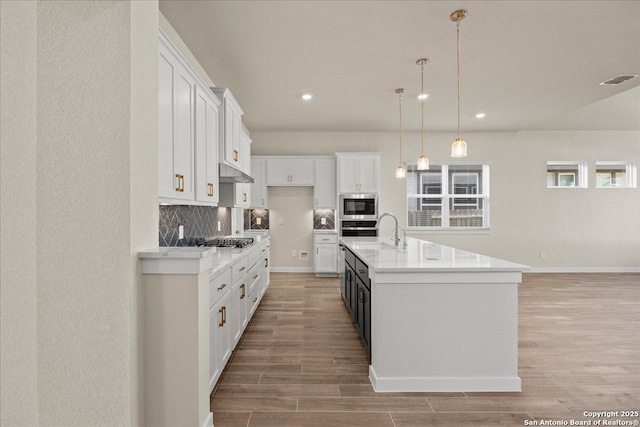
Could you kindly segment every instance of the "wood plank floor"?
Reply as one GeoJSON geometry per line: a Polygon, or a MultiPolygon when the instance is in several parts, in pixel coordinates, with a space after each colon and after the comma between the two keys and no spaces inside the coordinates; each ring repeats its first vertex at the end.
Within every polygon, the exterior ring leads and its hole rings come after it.
{"type": "Polygon", "coordinates": [[[367,361],[340,295],[337,279],[317,279],[312,274],[271,273],[271,285],[225,370],[211,399],[215,427],[236,426],[368,426],[457,426],[523,426],[526,420],[586,420],[583,411],[640,410],[640,274],[525,274],[519,290],[519,373],[523,383],[523,393],[375,393],[369,383],[367,361]]]}

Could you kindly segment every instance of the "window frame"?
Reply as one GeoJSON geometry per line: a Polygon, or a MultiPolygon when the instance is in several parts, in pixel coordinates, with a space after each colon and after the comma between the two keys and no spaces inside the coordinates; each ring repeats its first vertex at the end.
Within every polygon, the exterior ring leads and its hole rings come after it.
{"type": "Polygon", "coordinates": [[[547,181],[546,188],[551,189],[563,189],[588,188],[588,182],[587,165],[586,161],[547,161],[546,166],[546,173],[547,181]],[[550,166],[568,166],[575,167],[575,172],[573,169],[565,171],[558,170],[554,172],[557,176],[553,183],[558,182],[558,185],[549,185],[549,180],[548,178],[550,166]],[[573,175],[573,181],[574,185],[566,185],[568,186],[559,185],[560,181],[560,176],[567,176],[569,175],[573,175]],[[576,185],[576,180],[579,185],[576,185]]]}
{"type": "Polygon", "coordinates": [[[595,161],[595,169],[594,176],[596,189],[624,189],[637,188],[637,171],[635,163],[631,161],[595,161]],[[608,173],[610,176],[610,182],[614,178],[606,167],[608,166],[624,166],[626,176],[625,180],[627,184],[626,186],[611,185],[607,186],[598,186],[598,175],[608,173]],[[604,170],[607,172],[598,172],[599,170],[604,170]]]}
{"type": "MultiPolygon", "coordinates": [[[[431,167],[439,167],[441,194],[410,193],[405,182],[405,209],[406,231],[407,235],[415,234],[487,234],[491,233],[490,218],[490,162],[432,162],[431,167]],[[443,226],[450,223],[450,208],[456,198],[468,198],[483,199],[477,203],[483,205],[483,226],[479,227],[459,226],[460,227],[443,226]],[[441,226],[409,226],[409,200],[416,199],[416,207],[422,207],[424,198],[440,198],[441,226]],[[449,168],[458,166],[479,167],[482,171],[477,180],[483,184],[476,184],[479,192],[475,194],[453,194],[450,190],[449,174],[453,175],[457,173],[468,174],[473,172],[450,172],[449,168]]],[[[416,162],[406,162],[407,172],[410,166],[416,166],[416,162]]],[[[418,182],[421,192],[423,188],[422,177],[420,176],[418,182]]]]}

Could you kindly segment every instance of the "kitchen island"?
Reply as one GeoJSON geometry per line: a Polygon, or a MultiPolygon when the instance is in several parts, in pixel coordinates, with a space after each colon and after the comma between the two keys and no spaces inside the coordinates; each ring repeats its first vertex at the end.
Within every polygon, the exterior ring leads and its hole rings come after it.
{"type": "Polygon", "coordinates": [[[342,284],[343,295],[365,345],[370,351],[369,379],[377,392],[421,391],[426,392],[485,391],[521,391],[521,381],[518,375],[518,285],[526,266],[409,237],[405,249],[402,242],[396,247],[393,239],[377,237],[343,237],[339,240],[346,249],[346,285],[342,284]]]}

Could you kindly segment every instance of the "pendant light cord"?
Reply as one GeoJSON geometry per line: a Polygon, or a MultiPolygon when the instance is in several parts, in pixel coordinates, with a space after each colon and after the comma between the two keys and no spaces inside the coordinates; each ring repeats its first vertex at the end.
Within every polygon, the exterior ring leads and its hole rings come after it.
{"type": "Polygon", "coordinates": [[[421,103],[421,153],[423,157],[424,155],[424,63],[425,62],[421,63],[421,98],[422,96],[421,103]]]}
{"type": "Polygon", "coordinates": [[[400,93],[399,96],[399,139],[400,145],[399,149],[400,159],[400,167],[402,164],[402,93],[400,93]]]}
{"type": "Polygon", "coordinates": [[[458,137],[460,140],[460,23],[458,20],[457,25],[457,107],[458,105],[457,112],[458,137]]]}

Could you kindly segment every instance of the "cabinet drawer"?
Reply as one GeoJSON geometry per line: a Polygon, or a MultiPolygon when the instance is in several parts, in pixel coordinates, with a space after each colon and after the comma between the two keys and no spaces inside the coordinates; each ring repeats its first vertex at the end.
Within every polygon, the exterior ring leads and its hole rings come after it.
{"type": "Polygon", "coordinates": [[[256,286],[257,282],[258,284],[260,280],[261,269],[263,268],[263,264],[261,263],[256,263],[249,271],[247,281],[249,285],[249,293],[251,294],[256,286]]]}
{"type": "Polygon", "coordinates": [[[241,279],[243,275],[247,273],[248,267],[248,257],[245,256],[241,259],[235,262],[232,267],[232,278],[234,283],[241,279]]]}
{"type": "Polygon", "coordinates": [[[214,305],[231,287],[232,283],[231,270],[232,269],[228,268],[226,270],[217,276],[210,280],[210,307],[214,305]]]}
{"type": "Polygon", "coordinates": [[[334,244],[338,242],[338,236],[335,234],[315,234],[314,237],[314,242],[315,244],[324,243],[328,243],[326,244],[332,243],[334,244]]]}
{"type": "Polygon", "coordinates": [[[255,247],[252,251],[248,256],[248,269],[252,269],[255,265],[262,257],[262,252],[260,251],[260,247],[255,247]]]}
{"type": "Polygon", "coordinates": [[[356,256],[355,264],[356,262],[355,271],[356,269],[356,274],[365,285],[368,288],[370,288],[369,282],[368,270],[368,266],[364,263],[358,258],[356,256]]]}
{"type": "Polygon", "coordinates": [[[356,266],[356,257],[354,253],[350,250],[346,248],[345,249],[345,259],[346,263],[350,265],[354,270],[356,266]]]}

